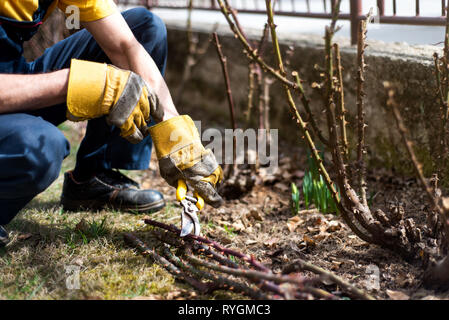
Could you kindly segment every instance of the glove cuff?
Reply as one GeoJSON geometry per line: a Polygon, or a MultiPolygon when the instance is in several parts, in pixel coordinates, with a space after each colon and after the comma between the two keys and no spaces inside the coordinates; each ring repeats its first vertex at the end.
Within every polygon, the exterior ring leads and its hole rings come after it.
{"type": "Polygon", "coordinates": [[[67,118],[71,120],[79,121],[92,118],[100,117],[106,113],[102,109],[106,81],[107,69],[107,64],[98,63],[94,62],[72,59],[71,63],[68,86],[67,99],[67,118]]]}

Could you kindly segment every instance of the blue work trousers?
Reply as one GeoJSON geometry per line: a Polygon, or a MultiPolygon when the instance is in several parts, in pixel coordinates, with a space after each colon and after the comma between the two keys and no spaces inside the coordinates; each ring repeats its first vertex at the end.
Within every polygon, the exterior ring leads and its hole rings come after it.
{"type": "MultiPolygon", "coordinates": [[[[0,115],[0,225],[6,225],[32,199],[47,188],[59,175],[63,159],[69,154],[70,145],[57,126],[66,120],[66,103],[30,112],[6,114],[0,115]]],[[[110,168],[133,170],[148,169],[151,154],[152,143],[150,135],[138,144],[132,144],[120,137],[118,128],[108,125],[103,117],[88,121],[86,134],[77,153],[76,171],[93,173],[110,168]]],[[[50,72],[70,67],[70,63],[73,58],[99,62],[111,63],[108,58],[87,30],[82,30],[47,49],[44,54],[33,62],[27,63],[21,55],[15,58],[11,56],[12,49],[0,48],[0,73],[31,74],[50,72]],[[9,53],[2,57],[2,51],[9,53]]],[[[166,28],[161,19],[144,8],[133,8],[122,13],[136,38],[152,57],[162,74],[165,69],[167,54],[166,28]]],[[[0,39],[7,36],[0,27],[0,39]]],[[[8,42],[3,39],[2,46],[8,42]]]]}

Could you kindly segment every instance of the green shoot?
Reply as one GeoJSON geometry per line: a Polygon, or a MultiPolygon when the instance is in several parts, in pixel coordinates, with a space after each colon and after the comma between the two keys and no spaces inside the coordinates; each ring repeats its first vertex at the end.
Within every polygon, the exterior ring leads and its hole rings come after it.
{"type": "Polygon", "coordinates": [[[234,236],[235,234],[235,229],[233,227],[226,225],[224,225],[224,228],[226,231],[230,236],[234,236]]]}
{"type": "Polygon", "coordinates": [[[297,187],[294,183],[291,183],[292,195],[292,205],[291,207],[293,215],[294,215],[298,214],[299,210],[300,195],[299,191],[297,187]]]}
{"type": "MultiPolygon", "coordinates": [[[[319,173],[318,168],[309,153],[309,155],[307,160],[308,164],[308,168],[305,173],[303,181],[303,189],[302,187],[305,208],[309,209],[312,204],[321,212],[326,213],[337,213],[337,208],[335,203],[328,188],[322,175],[319,173]]],[[[293,191],[293,185],[292,188],[293,191]]],[[[292,196],[293,199],[293,193],[292,196]]]]}
{"type": "Polygon", "coordinates": [[[104,236],[107,232],[106,223],[106,217],[99,221],[91,220],[93,221],[87,221],[82,227],[78,227],[74,230],[70,227],[66,225],[66,232],[65,237],[66,243],[70,249],[74,250],[76,247],[78,241],[85,245],[89,244],[91,240],[104,236]]]}

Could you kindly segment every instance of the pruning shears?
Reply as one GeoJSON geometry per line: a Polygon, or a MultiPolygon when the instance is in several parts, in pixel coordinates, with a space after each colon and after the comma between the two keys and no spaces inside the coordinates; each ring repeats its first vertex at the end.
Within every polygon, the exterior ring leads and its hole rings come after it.
{"type": "Polygon", "coordinates": [[[194,235],[198,236],[200,233],[200,225],[197,213],[204,208],[204,200],[195,191],[193,197],[187,195],[187,190],[188,190],[186,182],[183,179],[178,180],[178,184],[176,192],[176,198],[180,203],[183,209],[181,216],[181,231],[180,236],[183,237],[193,232],[194,235]]]}

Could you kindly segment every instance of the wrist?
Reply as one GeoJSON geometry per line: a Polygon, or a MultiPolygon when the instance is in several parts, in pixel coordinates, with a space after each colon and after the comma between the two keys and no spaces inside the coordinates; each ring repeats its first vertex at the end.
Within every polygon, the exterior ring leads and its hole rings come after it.
{"type": "Polygon", "coordinates": [[[164,114],[163,121],[165,121],[177,116],[179,116],[179,113],[178,112],[174,112],[171,110],[164,110],[164,114]]]}

